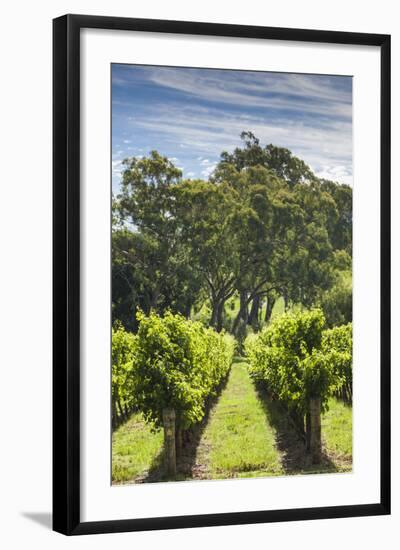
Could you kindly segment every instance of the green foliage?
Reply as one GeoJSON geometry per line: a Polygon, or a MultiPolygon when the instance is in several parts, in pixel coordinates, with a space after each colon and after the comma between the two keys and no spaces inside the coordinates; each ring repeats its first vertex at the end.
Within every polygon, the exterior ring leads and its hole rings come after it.
{"type": "Polygon", "coordinates": [[[149,235],[131,231],[125,228],[113,231],[112,236],[112,292],[113,296],[112,309],[113,321],[120,321],[129,330],[136,331],[137,325],[135,312],[139,308],[148,312],[159,296],[157,274],[157,263],[160,257],[158,241],[149,235]]]}
{"type": "Polygon", "coordinates": [[[348,323],[352,321],[352,283],[351,272],[348,277],[345,272],[340,272],[336,277],[336,281],[330,289],[323,293],[320,302],[320,304],[326,318],[327,326],[332,327],[348,323]]]}
{"type": "Polygon", "coordinates": [[[327,180],[323,179],[320,180],[322,189],[330,194],[336,205],[338,214],[337,218],[330,226],[330,238],[333,248],[336,249],[346,250],[350,256],[352,252],[352,188],[347,185],[343,185],[327,180]]]}
{"type": "Polygon", "coordinates": [[[312,397],[320,397],[322,402],[322,410],[326,410],[329,396],[340,387],[342,378],[338,377],[332,361],[330,361],[331,357],[318,350],[313,349],[311,354],[304,358],[303,363],[303,374],[302,372],[303,392],[302,397],[306,405],[312,397]]]}
{"type": "Polygon", "coordinates": [[[139,408],[144,414],[147,420],[152,421],[158,428],[162,423],[162,413],[164,408],[175,408],[178,425],[185,429],[200,421],[204,416],[206,399],[215,393],[218,386],[226,376],[230,368],[234,351],[234,343],[232,337],[205,327],[200,323],[186,320],[183,316],[166,312],[163,318],[152,311],[149,316],[139,313],[140,326],[137,335],[135,355],[136,384],[135,393],[139,408]]]}
{"type": "Polygon", "coordinates": [[[204,326],[209,327],[210,320],[211,316],[211,309],[208,301],[205,301],[199,309],[195,311],[192,315],[192,320],[195,321],[201,322],[204,326]]]}
{"type": "Polygon", "coordinates": [[[303,415],[308,411],[309,398],[318,396],[321,400],[322,410],[326,408],[329,396],[341,386],[341,379],[335,369],[333,356],[326,354],[322,351],[323,331],[325,320],[322,312],[318,309],[307,312],[285,314],[275,320],[257,336],[246,342],[246,352],[250,362],[249,372],[253,378],[266,384],[271,394],[284,403],[289,410],[295,411],[297,415],[303,415]]]}
{"type": "Polygon", "coordinates": [[[243,330],[241,324],[251,324],[255,330],[259,329],[258,313],[266,296],[285,296],[285,307],[298,303],[308,308],[321,304],[330,326],[350,320],[348,307],[350,290],[337,282],[336,272],[351,267],[352,189],[337,183],[318,179],[307,165],[288,150],[270,144],[263,147],[251,132],[242,132],[243,146],[230,153],[223,152],[218,166],[208,181],[196,179],[184,180],[181,172],[168,158],[152,150],[147,157],[125,159],[120,194],[113,198],[112,286],[113,290],[113,320],[120,320],[128,330],[137,331],[136,312],[139,308],[147,314],[153,309],[162,315],[167,309],[190,318],[205,302],[209,305],[208,318],[201,321],[219,331],[224,328],[236,335],[243,330]],[[227,304],[233,296],[240,296],[240,306],[233,317],[227,304]],[[336,285],[331,295],[326,293],[336,285]],[[249,319],[248,308],[253,308],[249,319]]]}
{"type": "Polygon", "coordinates": [[[352,400],[352,323],[347,324],[324,331],[322,340],[321,349],[327,360],[332,366],[335,376],[339,381],[339,389],[344,397],[348,400],[352,400]]]}
{"type": "Polygon", "coordinates": [[[126,418],[134,408],[136,404],[135,397],[135,369],[134,364],[136,337],[127,331],[118,323],[112,330],[112,398],[113,420],[114,427],[120,421],[126,418]]]}
{"type": "Polygon", "coordinates": [[[345,250],[340,250],[336,249],[333,254],[333,267],[340,272],[346,272],[350,271],[350,279],[351,277],[352,259],[350,254],[345,250]]]}
{"type": "Polygon", "coordinates": [[[227,167],[227,165],[233,165],[238,170],[254,166],[262,166],[272,171],[275,175],[284,180],[290,185],[298,183],[308,182],[316,179],[312,171],[306,163],[292,154],[290,150],[270,144],[264,147],[261,146],[259,140],[252,132],[244,131],[240,136],[244,144],[243,148],[236,148],[232,154],[225,152],[221,153],[221,160],[216,170],[215,176],[218,177],[227,167]]]}
{"type": "Polygon", "coordinates": [[[244,348],[244,343],[247,337],[249,332],[249,328],[246,323],[242,320],[240,320],[238,326],[236,334],[236,338],[238,343],[239,353],[243,354],[244,348]]]}
{"type": "Polygon", "coordinates": [[[138,307],[148,314],[151,308],[161,312],[170,309],[182,313],[187,317],[201,289],[200,275],[193,266],[186,241],[182,237],[182,220],[177,213],[179,193],[178,189],[182,179],[182,173],[168,158],[161,155],[156,151],[151,151],[149,157],[125,159],[120,193],[113,201],[113,220],[120,220],[120,224],[113,224],[113,319],[120,319],[129,329],[136,330],[137,326],[134,320],[138,307]]]}
{"type": "Polygon", "coordinates": [[[187,247],[188,253],[187,260],[201,282],[202,288],[206,291],[211,307],[209,324],[220,332],[222,328],[224,302],[234,294],[235,271],[237,273],[237,263],[238,257],[233,236],[234,232],[233,221],[236,206],[235,195],[227,184],[216,185],[212,183],[198,180],[188,180],[183,182],[176,188],[176,210],[181,229],[181,242],[187,247]]]}
{"type": "MultiPolygon", "coordinates": [[[[331,471],[348,471],[351,467],[352,443],[352,407],[331,396],[328,403],[329,409],[322,417],[322,430],[324,443],[332,462],[311,468],[304,463],[302,447],[291,434],[293,429],[278,404],[268,399],[261,399],[249,379],[246,362],[234,362],[227,382],[215,407],[212,411],[196,451],[196,466],[184,475],[182,479],[214,479],[236,477],[260,477],[273,475],[315,473],[331,471]],[[285,455],[287,450],[282,453],[282,436],[291,441],[290,460],[286,462],[285,455]]],[[[136,413],[113,433],[112,460],[112,483],[136,482],[145,480],[150,472],[152,481],[165,481],[162,463],[163,433],[152,429],[151,425],[144,420],[142,413],[136,413]]]]}
{"type": "Polygon", "coordinates": [[[119,209],[122,217],[129,220],[133,224],[160,237],[162,232],[174,232],[174,221],[168,214],[173,206],[173,196],[170,191],[181,179],[182,173],[168,158],[161,155],[156,151],[151,151],[149,157],[139,158],[132,157],[124,161],[125,168],[121,182],[122,192],[118,198],[119,202],[119,209]]]}
{"type": "MultiPolygon", "coordinates": [[[[125,159],[120,194],[112,202],[112,291],[113,295],[112,400],[114,426],[138,410],[152,431],[162,425],[162,409],[173,407],[177,412],[177,428],[186,429],[203,419],[208,397],[215,394],[219,385],[229,371],[234,351],[233,339],[223,332],[230,331],[237,337],[239,353],[245,349],[250,361],[249,371],[254,379],[262,382],[298,418],[305,414],[311,397],[320,397],[325,411],[332,393],[351,400],[352,388],[351,325],[339,326],[351,321],[352,189],[337,183],[318,179],[307,165],[286,149],[269,144],[263,147],[251,132],[242,132],[243,146],[230,153],[222,153],[220,162],[209,180],[183,180],[181,171],[167,158],[152,150],[147,157],[125,159]],[[317,305],[322,310],[300,311],[317,305]],[[250,334],[261,329],[264,322],[269,324],[257,335],[250,334]],[[325,325],[336,328],[324,332],[325,325]]],[[[115,471],[115,479],[124,479],[125,473],[115,471]]]]}

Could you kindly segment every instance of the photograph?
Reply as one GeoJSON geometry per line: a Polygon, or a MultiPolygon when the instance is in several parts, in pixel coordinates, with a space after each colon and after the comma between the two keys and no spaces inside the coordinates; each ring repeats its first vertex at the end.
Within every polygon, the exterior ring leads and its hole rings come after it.
{"type": "Polygon", "coordinates": [[[316,0],[277,2],[144,2],[10,2],[3,11],[4,69],[2,126],[4,130],[3,229],[3,383],[2,522],[0,546],[6,550],[35,549],[109,550],[111,540],[122,550],[198,550],[268,546],[293,550],[392,550],[400,538],[400,477],[392,464],[400,464],[400,399],[395,399],[400,350],[392,336],[400,332],[400,216],[392,215],[400,201],[400,165],[391,151],[400,151],[400,111],[392,98],[400,95],[400,28],[393,0],[363,10],[355,3],[327,5],[316,0]],[[24,178],[14,175],[23,162],[24,178]]]}
{"type": "Polygon", "coordinates": [[[218,69],[112,64],[112,165],[112,484],[207,480],[312,474],[348,473],[352,471],[352,77],[218,69]]]}

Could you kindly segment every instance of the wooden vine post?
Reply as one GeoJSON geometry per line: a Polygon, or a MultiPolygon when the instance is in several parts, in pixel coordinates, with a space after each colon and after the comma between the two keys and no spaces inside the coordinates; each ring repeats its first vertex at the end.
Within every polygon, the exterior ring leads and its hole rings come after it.
{"type": "Polygon", "coordinates": [[[175,421],[176,417],[175,410],[171,408],[165,408],[163,411],[164,442],[165,464],[166,473],[170,477],[174,477],[176,474],[176,452],[175,429],[175,421]]]}
{"type": "Polygon", "coordinates": [[[178,425],[176,425],[175,434],[175,439],[176,457],[178,461],[182,454],[183,444],[183,431],[181,427],[180,427],[178,422],[178,425]]]}
{"type": "Polygon", "coordinates": [[[306,450],[308,454],[310,452],[311,444],[311,421],[310,412],[309,408],[307,409],[305,420],[305,426],[306,446],[306,450]]]}
{"type": "Polygon", "coordinates": [[[309,434],[308,438],[312,463],[316,464],[320,463],[321,459],[322,452],[321,431],[321,399],[317,397],[310,398],[309,411],[309,420],[308,424],[309,430],[309,434]]]}

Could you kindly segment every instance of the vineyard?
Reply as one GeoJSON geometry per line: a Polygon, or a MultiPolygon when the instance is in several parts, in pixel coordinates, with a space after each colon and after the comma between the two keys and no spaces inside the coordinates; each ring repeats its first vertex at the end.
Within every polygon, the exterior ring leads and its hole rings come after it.
{"type": "Polygon", "coordinates": [[[352,189],[347,185],[317,177],[308,165],[285,148],[261,144],[251,132],[241,132],[242,146],[220,153],[220,160],[204,178],[186,178],[171,159],[154,150],[148,154],[124,159],[119,191],[112,200],[112,483],[134,483],[194,479],[218,479],[351,471],[352,459],[352,189]]]}
{"type": "MultiPolygon", "coordinates": [[[[146,316],[140,312],[140,328],[135,336],[120,327],[113,330],[113,422],[115,428],[113,450],[113,482],[281,475],[286,472],[345,471],[351,468],[351,439],[337,445],[334,422],[343,415],[342,423],[351,423],[351,409],[349,403],[351,383],[351,324],[324,331],[325,320],[320,309],[308,312],[282,315],[261,332],[245,339],[245,357],[234,356],[236,345],[232,337],[168,312],[162,317],[154,313],[146,316]],[[332,408],[336,415],[327,423],[332,408]],[[336,466],[331,457],[339,457],[336,466]]],[[[344,428],[339,421],[339,432],[344,428]]]]}
{"type": "Polygon", "coordinates": [[[347,391],[351,384],[352,347],[351,324],[339,328],[323,331],[325,320],[321,311],[315,310],[307,313],[283,316],[273,323],[269,327],[247,343],[246,350],[250,363],[250,374],[258,382],[265,386],[270,395],[282,404],[301,436],[305,438],[307,451],[311,453],[312,462],[318,464],[321,459],[321,413],[327,410],[329,398],[336,393],[347,391]]]}

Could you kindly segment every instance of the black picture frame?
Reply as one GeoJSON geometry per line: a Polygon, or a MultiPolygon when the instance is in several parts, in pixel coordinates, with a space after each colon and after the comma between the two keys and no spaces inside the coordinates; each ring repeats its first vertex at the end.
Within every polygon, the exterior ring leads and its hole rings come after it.
{"type": "Polygon", "coordinates": [[[79,15],[66,15],[53,20],[53,279],[53,530],[70,535],[256,523],[382,515],[390,513],[390,36],[386,35],[207,23],[79,15]],[[229,513],[86,522],[80,521],[80,30],[84,28],[216,36],[370,46],[379,46],[381,51],[381,161],[380,182],[381,204],[381,297],[381,332],[380,397],[381,407],[380,476],[381,490],[380,501],[369,504],[229,513]]]}

